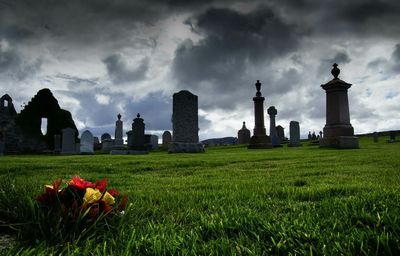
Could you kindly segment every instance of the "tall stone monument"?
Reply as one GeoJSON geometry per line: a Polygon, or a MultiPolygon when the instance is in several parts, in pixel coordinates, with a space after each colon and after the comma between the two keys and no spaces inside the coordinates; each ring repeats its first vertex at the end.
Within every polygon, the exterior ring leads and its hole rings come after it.
{"type": "Polygon", "coordinates": [[[276,147],[280,146],[281,141],[280,140],[277,133],[275,121],[275,118],[277,114],[277,111],[275,107],[274,106],[270,106],[267,111],[268,115],[269,113],[270,121],[270,136],[271,142],[274,147],[276,147]]]}
{"type": "Polygon", "coordinates": [[[117,119],[118,117],[118,119],[115,124],[115,136],[113,149],[122,149],[124,148],[123,133],[123,121],[121,121],[121,114],[118,114],[117,119]]]}
{"type": "Polygon", "coordinates": [[[290,136],[289,147],[296,147],[301,146],[300,139],[300,131],[299,122],[295,121],[291,121],[290,123],[289,130],[290,136]]]}
{"type": "Polygon", "coordinates": [[[330,147],[344,149],[359,148],[358,139],[354,134],[354,130],[350,122],[350,117],[347,91],[352,85],[343,81],[338,78],[340,71],[337,64],[335,63],[331,72],[334,77],[331,81],[320,86],[326,91],[326,124],[323,130],[324,137],[319,142],[320,147],[330,147]]]}
{"type": "Polygon", "coordinates": [[[75,154],[77,153],[75,140],[76,134],[76,130],[68,127],[69,128],[62,129],[62,147],[61,154],[75,154]]]}
{"type": "Polygon", "coordinates": [[[238,132],[238,144],[249,144],[250,138],[251,137],[250,132],[246,127],[245,122],[243,122],[243,126],[242,127],[238,132]]]}
{"type": "Polygon", "coordinates": [[[204,152],[204,147],[199,141],[198,133],[199,129],[198,124],[198,97],[186,90],[181,91],[173,95],[173,112],[172,116],[173,130],[173,139],[172,143],[170,143],[168,152],[171,153],[191,153],[204,152]]]}
{"type": "Polygon", "coordinates": [[[253,97],[254,104],[255,126],[253,131],[253,135],[250,139],[249,145],[248,148],[251,149],[259,149],[272,148],[270,137],[266,135],[266,130],[264,124],[264,113],[263,104],[265,99],[262,95],[260,91],[261,87],[261,84],[258,79],[256,84],[255,84],[257,92],[255,97],[253,97]]]}

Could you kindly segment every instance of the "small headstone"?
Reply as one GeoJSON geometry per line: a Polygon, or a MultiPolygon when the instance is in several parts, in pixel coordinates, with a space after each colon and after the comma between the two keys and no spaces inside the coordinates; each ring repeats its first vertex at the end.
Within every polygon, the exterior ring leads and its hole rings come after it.
{"type": "Polygon", "coordinates": [[[295,121],[291,121],[290,124],[289,129],[290,137],[290,141],[288,146],[291,147],[296,147],[301,146],[300,141],[300,131],[299,122],[295,121]]]}
{"type": "Polygon", "coordinates": [[[105,152],[110,152],[113,148],[114,144],[114,140],[110,139],[103,139],[102,142],[102,151],[105,152]]]}
{"type": "Polygon", "coordinates": [[[56,134],[55,136],[54,134],[54,153],[60,153],[61,151],[61,135],[56,134]]]}
{"type": "Polygon", "coordinates": [[[311,132],[309,130],[308,139],[309,140],[313,139],[312,138],[311,132]]]}
{"type": "Polygon", "coordinates": [[[267,111],[268,115],[269,113],[270,121],[270,136],[272,145],[275,147],[281,146],[281,141],[278,135],[276,127],[276,122],[275,118],[277,114],[277,111],[275,107],[274,106],[270,106],[267,111]]]}
{"type": "Polygon", "coordinates": [[[119,113],[117,117],[118,119],[115,124],[115,134],[114,145],[114,149],[122,149],[124,148],[123,137],[123,123],[121,120],[121,116],[119,113]]]}
{"type": "Polygon", "coordinates": [[[379,137],[378,132],[374,132],[373,135],[373,140],[376,144],[379,140],[379,137]]]}
{"type": "Polygon", "coordinates": [[[284,128],[282,126],[278,125],[277,127],[276,125],[276,129],[277,135],[280,141],[281,142],[285,141],[284,128]]]}
{"type": "Polygon", "coordinates": [[[158,136],[156,135],[151,135],[150,138],[150,142],[152,149],[153,150],[158,148],[158,136]]]}
{"type": "Polygon", "coordinates": [[[74,154],[78,151],[76,149],[75,136],[76,130],[72,128],[64,128],[66,129],[62,129],[62,149],[61,153],[64,154],[74,154]]]}
{"type": "Polygon", "coordinates": [[[162,142],[163,148],[166,148],[164,149],[168,148],[168,147],[172,140],[172,136],[170,132],[168,131],[164,131],[163,135],[162,136],[162,142]]]}
{"type": "Polygon", "coordinates": [[[238,132],[238,144],[249,144],[250,138],[250,132],[246,127],[245,122],[243,122],[243,126],[242,127],[238,132]]]}
{"type": "Polygon", "coordinates": [[[89,131],[87,130],[82,133],[80,141],[80,153],[85,154],[93,154],[94,152],[94,141],[92,133],[89,131]]]}
{"type": "Polygon", "coordinates": [[[101,143],[103,143],[103,140],[107,140],[111,139],[111,135],[109,133],[105,133],[101,135],[101,143]]]}

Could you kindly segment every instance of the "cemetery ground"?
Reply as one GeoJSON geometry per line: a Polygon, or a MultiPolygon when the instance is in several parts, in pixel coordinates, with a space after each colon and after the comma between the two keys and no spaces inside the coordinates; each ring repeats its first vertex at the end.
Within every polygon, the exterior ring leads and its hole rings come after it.
{"type": "Polygon", "coordinates": [[[164,152],[153,152],[147,155],[122,156],[110,155],[62,156],[6,156],[0,158],[0,215],[2,236],[8,233],[8,240],[0,239],[1,254],[18,255],[48,255],[52,254],[87,255],[229,255],[309,254],[400,255],[400,143],[386,143],[382,137],[377,144],[369,137],[360,139],[360,149],[348,150],[320,149],[303,142],[303,147],[293,148],[288,147],[260,150],[250,150],[242,146],[208,148],[205,154],[168,154],[164,152]],[[43,191],[45,184],[49,184],[58,178],[70,179],[75,174],[92,181],[106,177],[109,181],[109,186],[129,195],[129,202],[125,213],[114,226],[110,225],[109,230],[91,230],[85,238],[53,244],[40,236],[32,237],[33,232],[23,228],[28,222],[33,228],[39,221],[30,211],[28,205],[35,202],[35,197],[43,191]],[[10,222],[16,222],[11,230],[5,229],[10,222]],[[18,239],[16,230],[23,230],[24,234],[18,239]]]}

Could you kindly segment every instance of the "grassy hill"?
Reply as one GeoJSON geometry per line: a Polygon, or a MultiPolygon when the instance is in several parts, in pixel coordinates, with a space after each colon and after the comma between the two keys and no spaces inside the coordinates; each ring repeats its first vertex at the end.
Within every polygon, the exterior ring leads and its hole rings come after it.
{"type": "Polygon", "coordinates": [[[400,248],[400,143],[388,144],[381,139],[379,143],[373,143],[369,136],[360,140],[360,150],[348,150],[320,149],[318,147],[305,145],[298,148],[278,148],[270,150],[252,150],[239,146],[210,148],[203,154],[167,154],[163,152],[155,152],[148,155],[124,156],[104,155],[82,156],[6,156],[0,158],[0,216],[4,217],[3,224],[11,221],[4,216],[10,216],[10,212],[18,211],[18,200],[33,200],[43,190],[43,186],[58,178],[68,179],[75,175],[91,180],[107,177],[110,185],[129,195],[129,205],[122,222],[112,231],[95,235],[85,240],[51,245],[39,239],[33,242],[18,241],[2,251],[6,254],[34,255],[58,253],[74,255],[217,255],[324,254],[332,255],[343,254],[367,255],[374,254],[399,255],[400,248]],[[15,189],[14,195],[8,195],[10,189],[15,189]]]}

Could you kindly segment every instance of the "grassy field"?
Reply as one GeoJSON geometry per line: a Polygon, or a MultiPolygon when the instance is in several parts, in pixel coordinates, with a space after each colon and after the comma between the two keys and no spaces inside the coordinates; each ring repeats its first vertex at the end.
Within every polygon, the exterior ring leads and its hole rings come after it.
{"type": "MultiPolygon", "coordinates": [[[[400,255],[400,143],[372,142],[372,138],[362,138],[359,150],[333,150],[304,145],[298,148],[278,148],[271,150],[249,150],[242,146],[210,148],[203,154],[178,154],[170,155],[163,152],[155,152],[148,155],[124,156],[101,155],[85,156],[8,156],[0,158],[0,171],[1,179],[0,196],[1,216],[18,215],[18,205],[26,204],[42,192],[44,184],[48,184],[57,178],[70,179],[74,174],[90,180],[107,177],[110,185],[129,195],[129,206],[119,224],[112,230],[78,241],[72,241],[53,245],[39,239],[28,242],[20,239],[3,249],[2,253],[12,255],[49,255],[53,254],[88,255],[284,255],[292,254],[326,255],[400,255]],[[16,191],[9,195],[8,190],[16,191]]],[[[6,225],[11,219],[3,219],[6,225]]]]}

